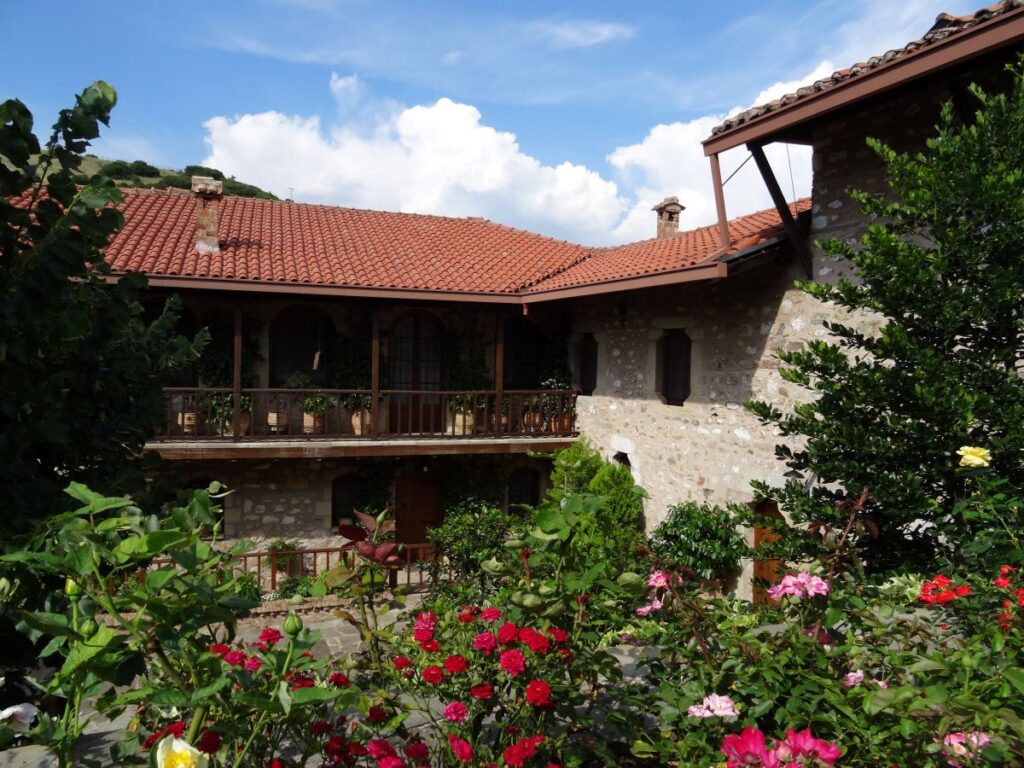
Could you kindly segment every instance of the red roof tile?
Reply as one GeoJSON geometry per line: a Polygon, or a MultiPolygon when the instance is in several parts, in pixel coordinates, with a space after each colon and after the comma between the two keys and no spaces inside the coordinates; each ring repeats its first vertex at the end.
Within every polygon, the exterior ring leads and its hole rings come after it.
{"type": "Polygon", "coordinates": [[[1024,0],[1003,0],[965,16],[955,16],[944,13],[939,14],[934,24],[924,36],[901,47],[835,72],[830,76],[798,89],[771,102],[753,107],[731,117],[712,129],[711,135],[716,136],[744,124],[798,102],[802,102],[821,95],[839,85],[862,76],[879,68],[907,57],[989,20],[1024,6],[1024,0]]]}
{"type": "Polygon", "coordinates": [[[225,196],[220,203],[220,253],[198,253],[195,248],[195,200],[190,193],[124,190],[125,227],[115,236],[107,250],[107,260],[114,272],[143,272],[153,276],[215,278],[315,285],[514,294],[521,286],[538,281],[586,256],[589,251],[580,246],[482,220],[393,213],[225,196]]]}
{"type": "MultiPolygon", "coordinates": [[[[668,272],[712,262],[718,249],[717,227],[709,226],[667,237],[610,248],[589,248],[478,219],[405,214],[224,196],[220,203],[219,252],[201,253],[196,250],[195,198],[187,192],[124,189],[125,225],[108,246],[107,259],[114,273],[141,272],[153,277],[215,279],[312,286],[473,293],[511,296],[668,272]]],[[[780,217],[772,208],[730,221],[733,242],[748,245],[782,235],[780,217]]],[[[803,199],[791,206],[795,214],[807,209],[811,201],[803,199]]]]}
{"type": "MultiPolygon", "coordinates": [[[[588,258],[531,287],[530,292],[597,284],[627,278],[645,276],[704,265],[717,260],[716,254],[719,248],[718,228],[715,224],[659,239],[648,240],[608,249],[597,250],[588,258]]],[[[777,211],[771,208],[729,221],[730,237],[734,246],[730,254],[784,234],[781,219],[777,211]]],[[[793,203],[790,207],[794,215],[810,209],[811,202],[808,197],[793,203]]]]}

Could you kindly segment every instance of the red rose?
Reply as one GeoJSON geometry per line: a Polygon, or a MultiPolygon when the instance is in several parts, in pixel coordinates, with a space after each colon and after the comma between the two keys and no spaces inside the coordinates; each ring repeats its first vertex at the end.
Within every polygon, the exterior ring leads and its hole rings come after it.
{"type": "Polygon", "coordinates": [[[487,700],[493,697],[493,688],[491,684],[487,683],[480,683],[473,686],[468,690],[472,696],[480,700],[487,700]]]}
{"type": "Polygon", "coordinates": [[[458,615],[457,620],[463,623],[471,623],[475,621],[475,617],[472,613],[464,612],[458,615]]]}
{"type": "Polygon", "coordinates": [[[511,676],[514,677],[521,673],[525,670],[525,659],[522,653],[517,650],[511,650],[502,653],[499,660],[499,665],[501,669],[511,676]]]}
{"type": "Polygon", "coordinates": [[[497,638],[500,645],[512,645],[517,642],[519,635],[518,627],[514,624],[506,621],[499,629],[497,638]]]}
{"type": "Polygon", "coordinates": [[[460,762],[467,763],[471,762],[473,758],[473,753],[470,743],[454,734],[449,734],[448,738],[448,742],[456,757],[460,762]]]}
{"type": "Polygon", "coordinates": [[[356,757],[366,756],[368,753],[367,747],[356,742],[351,742],[348,747],[349,754],[356,757]]]}
{"type": "Polygon", "coordinates": [[[368,711],[368,720],[372,723],[381,722],[387,719],[387,714],[384,709],[378,706],[371,706],[368,711]]]}
{"type": "Polygon", "coordinates": [[[350,679],[344,674],[336,672],[329,675],[328,679],[328,683],[335,686],[344,688],[349,686],[351,683],[350,679]]]}
{"type": "Polygon", "coordinates": [[[526,699],[528,703],[536,707],[547,707],[553,704],[551,697],[551,688],[545,681],[539,680],[534,680],[529,683],[526,688],[526,699]]]}
{"type": "Polygon", "coordinates": [[[315,736],[320,736],[330,732],[330,725],[327,721],[321,720],[317,720],[311,727],[311,733],[315,736]]]}
{"type": "Polygon", "coordinates": [[[480,612],[481,619],[489,623],[496,621],[502,617],[501,611],[493,607],[489,607],[480,612]]]}
{"type": "Polygon", "coordinates": [[[429,759],[429,748],[423,741],[415,741],[407,745],[402,751],[411,759],[420,761],[429,759]]]}
{"type": "Polygon", "coordinates": [[[430,611],[419,613],[415,622],[413,635],[416,642],[421,643],[432,639],[436,626],[437,618],[436,613],[430,611]]]}
{"type": "Polygon", "coordinates": [[[310,688],[315,686],[315,682],[313,678],[306,675],[294,675],[291,680],[291,689],[294,690],[306,688],[310,688]]]}
{"type": "Polygon", "coordinates": [[[430,653],[434,653],[440,651],[440,646],[438,641],[432,639],[419,643],[419,647],[424,651],[430,653]]]}
{"type": "Polygon", "coordinates": [[[549,636],[557,643],[563,643],[567,641],[569,637],[568,631],[553,627],[548,629],[549,636]]]}
{"type": "Polygon", "coordinates": [[[489,655],[497,646],[497,639],[491,632],[484,632],[477,635],[474,639],[473,645],[474,649],[482,651],[485,655],[489,655]]]}
{"type": "Polygon", "coordinates": [[[243,652],[239,650],[234,650],[223,655],[223,660],[231,666],[240,667],[244,666],[248,656],[243,652]]]}
{"type": "Polygon", "coordinates": [[[268,647],[280,642],[283,638],[283,634],[277,629],[273,627],[268,627],[263,630],[260,635],[257,644],[260,649],[265,651],[268,647]]]}
{"type": "Polygon", "coordinates": [[[444,672],[439,666],[427,666],[422,673],[422,679],[426,682],[432,684],[437,684],[443,681],[444,676],[444,672]]]}
{"type": "Polygon", "coordinates": [[[527,759],[535,754],[537,745],[544,740],[542,736],[522,738],[504,751],[503,756],[505,763],[509,766],[522,766],[527,759]]]}
{"type": "Polygon", "coordinates": [[[954,588],[953,593],[958,597],[968,596],[971,592],[971,588],[966,585],[962,585],[954,588]]]}
{"type": "Polygon", "coordinates": [[[219,733],[211,729],[205,729],[195,746],[201,752],[212,755],[218,751],[222,742],[222,738],[219,733]]]}
{"type": "Polygon", "coordinates": [[[518,637],[520,641],[529,647],[531,651],[542,655],[547,653],[550,648],[550,642],[548,638],[535,630],[531,628],[523,628],[519,630],[518,637]]]}
{"type": "Polygon", "coordinates": [[[214,644],[210,646],[209,651],[211,653],[222,657],[230,651],[229,645],[221,644],[214,644]]]}
{"type": "Polygon", "coordinates": [[[368,754],[375,759],[379,759],[383,757],[394,756],[396,753],[394,747],[388,741],[380,739],[376,739],[368,742],[367,747],[368,754]]]}
{"type": "Polygon", "coordinates": [[[393,665],[396,669],[401,670],[411,665],[411,660],[404,656],[400,656],[395,658],[392,662],[393,665]]]}
{"type": "Polygon", "coordinates": [[[462,655],[452,655],[445,660],[444,665],[446,672],[450,674],[455,674],[466,671],[468,667],[467,661],[462,655]]]}
{"type": "Polygon", "coordinates": [[[377,764],[378,768],[405,768],[406,764],[404,760],[396,756],[386,756],[380,759],[379,759],[377,764]]]}

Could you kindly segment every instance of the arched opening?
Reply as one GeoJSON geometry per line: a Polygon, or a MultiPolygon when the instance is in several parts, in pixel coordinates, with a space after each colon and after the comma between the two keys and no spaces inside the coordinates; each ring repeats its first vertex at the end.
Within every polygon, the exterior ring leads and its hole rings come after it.
{"type": "Polygon", "coordinates": [[[331,528],[336,531],[340,523],[351,523],[355,517],[354,512],[359,506],[362,483],[360,476],[352,474],[342,474],[335,478],[332,484],[331,503],[331,528]]]}
{"type": "Polygon", "coordinates": [[[403,314],[393,323],[388,334],[388,388],[396,392],[389,397],[389,419],[390,429],[399,433],[435,432],[443,427],[443,417],[440,411],[440,395],[424,394],[442,389],[444,377],[443,352],[443,327],[436,317],[426,312],[416,311],[403,314]]]}
{"type": "Polygon", "coordinates": [[[535,467],[525,466],[513,470],[509,475],[507,481],[507,496],[509,508],[523,505],[535,508],[540,502],[541,488],[541,474],[535,467]]]}
{"type": "Polygon", "coordinates": [[[313,385],[326,385],[327,355],[335,336],[335,328],[333,322],[327,314],[318,308],[303,305],[291,307],[279,313],[271,325],[270,340],[270,382],[272,387],[282,387],[300,377],[304,377],[313,385]]]}
{"type": "Polygon", "coordinates": [[[543,374],[546,339],[542,330],[529,319],[516,316],[505,321],[504,338],[504,388],[512,390],[530,390],[539,388],[543,374]]]}

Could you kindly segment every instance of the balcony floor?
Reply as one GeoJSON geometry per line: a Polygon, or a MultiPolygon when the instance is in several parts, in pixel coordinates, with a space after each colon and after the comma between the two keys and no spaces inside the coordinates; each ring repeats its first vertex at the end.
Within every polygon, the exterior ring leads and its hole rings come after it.
{"type": "Polygon", "coordinates": [[[480,454],[513,454],[534,451],[548,452],[568,447],[576,438],[569,436],[524,436],[495,438],[476,437],[458,438],[429,437],[360,439],[356,438],[269,439],[233,441],[229,439],[173,440],[160,440],[147,443],[144,450],[157,452],[166,460],[232,459],[247,458],[313,458],[480,454]]]}

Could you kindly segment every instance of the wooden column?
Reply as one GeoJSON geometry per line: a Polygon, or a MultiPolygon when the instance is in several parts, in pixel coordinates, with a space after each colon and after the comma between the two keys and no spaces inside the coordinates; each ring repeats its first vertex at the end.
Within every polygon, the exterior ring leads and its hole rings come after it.
{"type": "Polygon", "coordinates": [[[233,440],[237,442],[241,440],[241,392],[242,344],[242,314],[240,305],[236,302],[234,309],[233,370],[233,401],[232,430],[233,440]]]}
{"type": "Polygon", "coordinates": [[[813,270],[811,254],[806,241],[801,234],[780,186],[766,157],[762,145],[756,144],[747,144],[747,148],[751,153],[770,194],[788,235],[793,249],[803,265],[808,278],[813,278],[813,270]]]}
{"type": "Polygon", "coordinates": [[[378,314],[376,308],[373,310],[372,323],[371,362],[371,433],[374,438],[379,437],[380,383],[380,331],[378,314]]]}
{"type": "Polygon", "coordinates": [[[496,435],[500,437],[502,433],[503,402],[504,392],[504,327],[505,319],[502,314],[498,314],[496,318],[495,345],[494,377],[496,400],[494,416],[494,430],[496,435]]]}
{"type": "Polygon", "coordinates": [[[731,246],[724,195],[724,189],[721,176],[719,157],[717,153],[709,156],[718,222],[720,249],[724,252],[731,246]]]}

